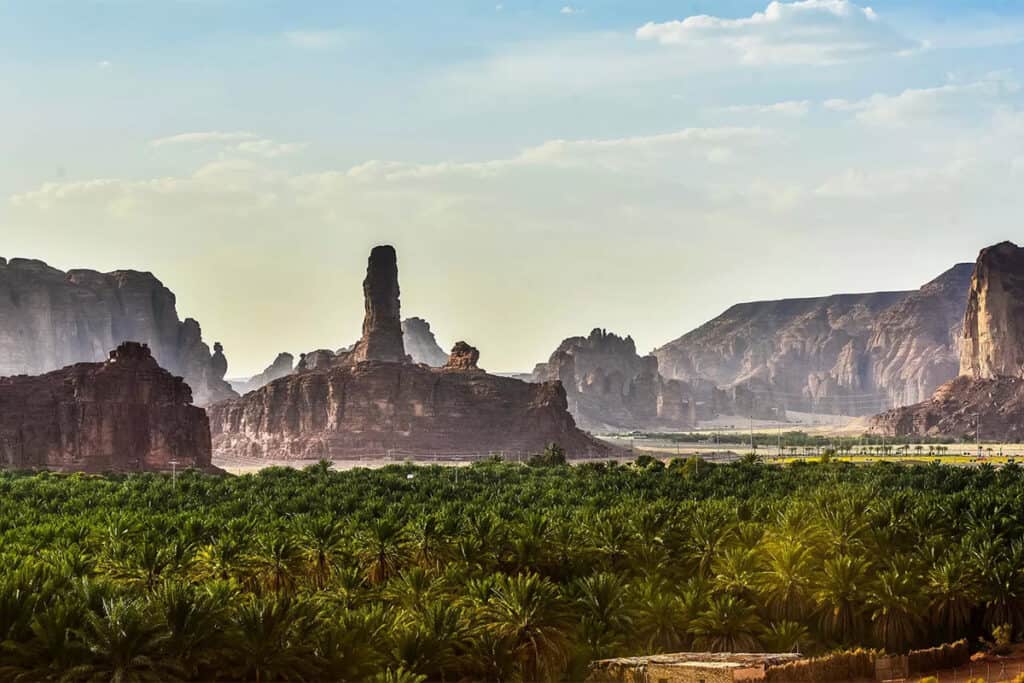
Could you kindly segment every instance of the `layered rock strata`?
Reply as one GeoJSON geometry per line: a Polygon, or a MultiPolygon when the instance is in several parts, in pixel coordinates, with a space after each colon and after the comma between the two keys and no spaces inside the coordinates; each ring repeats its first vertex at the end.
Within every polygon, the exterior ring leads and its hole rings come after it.
{"type": "Polygon", "coordinates": [[[259,374],[254,376],[243,382],[234,382],[231,387],[240,394],[248,393],[265,385],[272,381],[288,375],[292,373],[294,369],[294,357],[291,353],[281,352],[275,359],[271,365],[266,368],[259,374]]]}
{"type": "Polygon", "coordinates": [[[0,257],[0,376],[45,373],[74,363],[103,361],[108,351],[127,339],[147,343],[158,362],[171,373],[182,376],[192,389],[196,402],[201,405],[237,395],[224,380],[227,363],[221,348],[212,352],[203,339],[199,323],[191,318],[180,321],[176,309],[175,295],[151,274],[129,270],[106,273],[80,269],[63,272],[36,260],[15,258],[8,262],[0,257]]]}
{"type": "Polygon", "coordinates": [[[827,297],[738,304],[717,318],[655,351],[663,375],[693,383],[705,380],[727,390],[738,390],[753,400],[755,414],[759,406],[781,406],[790,411],[868,415],[891,406],[922,400],[943,383],[956,376],[960,353],[960,336],[972,268],[970,264],[959,264],[917,291],[835,295],[827,297]]]}
{"type": "Polygon", "coordinates": [[[192,392],[184,381],[159,367],[147,345],[127,341],[111,352],[104,363],[81,363],[41,375],[0,378],[0,466],[20,468],[41,468],[89,472],[154,470],[159,472],[190,467],[211,471],[211,437],[206,412],[192,405],[192,392]]]}
{"type": "Polygon", "coordinates": [[[403,339],[405,351],[412,358],[413,362],[425,364],[434,367],[442,367],[448,360],[448,356],[438,343],[429,323],[424,319],[417,317],[406,318],[402,323],[403,339]]]}
{"type": "Polygon", "coordinates": [[[406,355],[401,335],[396,259],[392,247],[377,247],[370,256],[364,288],[366,307],[363,336],[350,352],[306,354],[296,371],[238,399],[218,403],[209,409],[216,457],[228,459],[336,459],[366,456],[437,455],[540,452],[548,443],[557,442],[573,457],[607,454],[609,448],[578,429],[568,409],[566,394],[559,382],[529,383],[485,373],[476,365],[480,354],[466,343],[456,344],[444,367],[434,368],[412,362],[406,355]]]}

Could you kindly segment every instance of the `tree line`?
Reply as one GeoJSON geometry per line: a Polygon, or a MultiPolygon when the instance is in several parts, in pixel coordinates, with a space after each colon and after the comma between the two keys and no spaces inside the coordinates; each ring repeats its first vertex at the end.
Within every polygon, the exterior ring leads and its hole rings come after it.
{"type": "Polygon", "coordinates": [[[490,461],[459,469],[400,465],[335,473],[326,462],[301,471],[276,467],[246,476],[0,473],[0,680],[253,680],[340,681],[581,680],[593,659],[694,649],[721,651],[800,651],[809,655],[858,646],[898,652],[966,637],[973,643],[995,631],[1024,634],[1024,470],[1016,466],[965,468],[827,462],[768,467],[751,459],[725,466],[684,459],[665,465],[650,458],[626,465],[597,462],[569,468],[548,457],[528,466],[490,461]]]}

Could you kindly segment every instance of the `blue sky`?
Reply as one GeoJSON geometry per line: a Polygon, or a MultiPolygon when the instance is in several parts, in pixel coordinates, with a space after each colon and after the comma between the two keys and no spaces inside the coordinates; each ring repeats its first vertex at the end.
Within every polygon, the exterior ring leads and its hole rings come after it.
{"type": "Polygon", "coordinates": [[[179,313],[199,318],[208,338],[225,342],[234,375],[260,371],[278,352],[347,345],[360,329],[359,283],[369,246],[386,241],[398,246],[406,313],[428,317],[445,346],[463,337],[481,348],[483,366],[496,370],[529,369],[565,337],[598,326],[633,334],[642,350],[666,342],[741,300],[916,286],[992,241],[1021,238],[1020,180],[1024,180],[1024,100],[1019,83],[1024,56],[1024,7],[1018,2],[804,0],[780,3],[729,0],[677,2],[263,2],[228,0],[34,2],[0,2],[0,225],[4,256],[34,256],[60,267],[150,269],[179,295],[179,313]]]}

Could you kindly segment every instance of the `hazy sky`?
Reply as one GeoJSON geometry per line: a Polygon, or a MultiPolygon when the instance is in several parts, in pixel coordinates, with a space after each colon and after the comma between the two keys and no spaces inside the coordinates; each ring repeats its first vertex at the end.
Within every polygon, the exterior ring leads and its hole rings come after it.
{"type": "Polygon", "coordinates": [[[345,346],[358,336],[362,313],[360,284],[371,245],[392,242],[398,249],[404,313],[428,318],[444,346],[463,338],[481,349],[481,365],[492,370],[525,370],[548,355],[562,338],[599,326],[634,336],[642,352],[673,339],[738,301],[915,287],[994,240],[1024,240],[1024,4],[1016,0],[879,0],[870,6],[841,0],[776,3],[722,0],[453,1],[65,0],[0,1],[0,255],[38,257],[58,267],[149,269],[177,293],[179,314],[200,320],[207,340],[225,343],[233,377],[260,371],[280,351],[345,346]]]}

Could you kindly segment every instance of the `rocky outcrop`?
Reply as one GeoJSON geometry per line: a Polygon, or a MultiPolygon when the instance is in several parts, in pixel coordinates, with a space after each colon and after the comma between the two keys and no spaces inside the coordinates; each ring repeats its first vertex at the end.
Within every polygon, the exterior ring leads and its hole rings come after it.
{"type": "Polygon", "coordinates": [[[1009,242],[1004,242],[981,251],[973,270],[962,326],[960,376],[939,388],[930,399],[914,405],[886,412],[874,418],[871,424],[872,431],[899,436],[945,436],[1017,441],[1024,438],[1024,385],[1022,367],[1024,360],[1024,250],[1009,242]]]}
{"type": "Polygon", "coordinates": [[[665,379],[658,373],[658,359],[652,356],[639,357],[632,337],[624,338],[601,329],[595,329],[586,337],[572,337],[563,341],[546,363],[537,364],[533,374],[534,381],[560,381],[565,388],[570,409],[580,426],[590,430],[653,429],[688,429],[695,425],[697,415],[696,398],[691,387],[683,382],[665,379]]]}
{"type": "Polygon", "coordinates": [[[402,323],[403,340],[406,353],[412,358],[413,362],[425,364],[434,367],[444,366],[448,360],[448,356],[439,345],[428,321],[418,317],[406,318],[402,323]]]}
{"type": "Polygon", "coordinates": [[[220,350],[212,353],[203,339],[199,323],[190,318],[182,321],[177,316],[174,294],[150,273],[123,271],[104,273],[81,269],[62,272],[40,261],[14,258],[8,263],[0,258],[0,376],[45,373],[74,363],[102,361],[110,349],[127,340],[137,340],[148,344],[158,362],[171,373],[184,377],[199,405],[236,396],[224,378],[228,363],[220,350]]]}
{"type": "Polygon", "coordinates": [[[869,432],[902,437],[949,437],[971,441],[978,439],[985,441],[1018,442],[1024,439],[1024,380],[1016,377],[1004,377],[975,379],[965,376],[961,376],[939,388],[930,400],[914,405],[889,411],[872,418],[869,432]]]}
{"type": "Polygon", "coordinates": [[[470,345],[463,341],[459,341],[454,346],[444,367],[444,369],[462,371],[479,371],[478,363],[480,354],[478,350],[470,345]]]}
{"type": "Polygon", "coordinates": [[[170,471],[175,467],[211,470],[211,445],[208,419],[203,409],[193,406],[191,390],[183,380],[160,368],[147,345],[127,341],[111,352],[106,363],[79,363],[44,375],[0,377],[0,466],[94,472],[151,470],[170,471]]]}
{"type": "Polygon", "coordinates": [[[259,388],[275,380],[288,375],[292,373],[294,368],[294,356],[286,352],[281,352],[275,359],[272,364],[259,374],[254,376],[243,382],[236,382],[231,385],[240,395],[259,388]]]}
{"type": "Polygon", "coordinates": [[[962,349],[960,374],[975,378],[1024,377],[1024,250],[1009,242],[1004,242],[982,250],[973,273],[964,322],[964,336],[962,349]]]}
{"type": "Polygon", "coordinates": [[[368,261],[367,274],[363,284],[365,311],[362,337],[351,352],[353,362],[366,361],[404,362],[406,358],[400,314],[400,292],[398,284],[397,255],[392,246],[378,246],[372,250],[368,261]]]}
{"type": "Polygon", "coordinates": [[[488,374],[477,367],[478,352],[467,344],[457,344],[445,368],[434,368],[411,362],[402,349],[396,261],[392,247],[377,247],[371,255],[364,292],[366,307],[363,336],[350,352],[305,355],[296,371],[238,399],[218,403],[209,409],[215,456],[227,459],[256,459],[279,458],[308,459],[421,454],[472,454],[538,452],[551,442],[558,442],[572,456],[604,455],[611,449],[579,430],[568,411],[565,391],[557,381],[534,384],[488,374]]]}
{"type": "Polygon", "coordinates": [[[655,351],[663,375],[689,382],[707,380],[727,390],[738,390],[753,402],[754,412],[776,404],[793,411],[866,415],[930,395],[938,386],[956,375],[959,339],[971,269],[969,263],[956,266],[916,291],[836,295],[827,297],[741,304],[733,307],[714,320],[655,351]]]}

